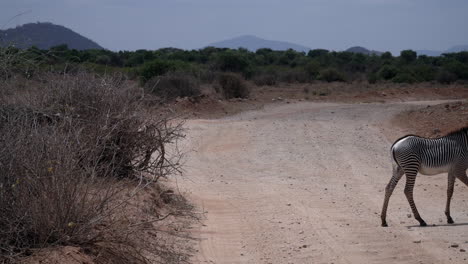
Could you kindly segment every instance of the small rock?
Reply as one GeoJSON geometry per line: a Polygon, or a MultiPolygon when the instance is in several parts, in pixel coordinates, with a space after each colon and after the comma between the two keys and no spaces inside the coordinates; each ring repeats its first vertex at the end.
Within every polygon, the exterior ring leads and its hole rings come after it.
{"type": "Polygon", "coordinates": [[[411,214],[407,214],[407,217],[410,218],[411,218],[412,215],[411,214]]]}
{"type": "Polygon", "coordinates": [[[460,252],[466,252],[466,250],[464,249],[460,249],[460,252]]]}
{"type": "Polygon", "coordinates": [[[288,203],[287,206],[291,206],[291,203],[288,203]]]}
{"type": "Polygon", "coordinates": [[[452,246],[450,247],[454,248],[458,248],[459,246],[459,245],[454,243],[450,245],[452,246]]]}
{"type": "Polygon", "coordinates": [[[414,241],[412,242],[414,243],[421,243],[421,240],[416,240],[414,241]]]}

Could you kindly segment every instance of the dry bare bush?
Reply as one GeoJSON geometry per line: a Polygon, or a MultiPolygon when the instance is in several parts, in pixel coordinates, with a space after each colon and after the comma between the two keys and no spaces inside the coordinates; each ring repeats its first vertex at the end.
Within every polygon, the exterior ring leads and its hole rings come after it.
{"type": "Polygon", "coordinates": [[[243,78],[239,75],[234,73],[222,73],[219,77],[219,81],[221,92],[225,99],[238,98],[248,98],[249,94],[250,94],[250,90],[243,78]]]}
{"type": "Polygon", "coordinates": [[[143,106],[147,98],[141,89],[127,83],[125,79],[113,77],[104,77],[83,73],[72,75],[47,75],[38,80],[12,80],[3,83],[0,92],[0,186],[0,261],[15,261],[18,257],[30,254],[32,249],[56,245],[74,245],[91,249],[98,257],[99,262],[144,263],[148,260],[144,252],[150,251],[151,243],[136,243],[134,237],[141,226],[136,224],[122,212],[136,193],[158,179],[178,172],[180,155],[172,145],[183,136],[181,124],[172,121],[162,115],[149,116],[143,106]]]}

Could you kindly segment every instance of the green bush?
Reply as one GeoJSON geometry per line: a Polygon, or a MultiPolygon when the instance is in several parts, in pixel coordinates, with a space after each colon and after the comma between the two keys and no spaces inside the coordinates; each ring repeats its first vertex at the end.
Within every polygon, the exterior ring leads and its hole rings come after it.
{"type": "Polygon", "coordinates": [[[392,53],[391,53],[387,51],[388,52],[384,52],[381,56],[382,59],[385,60],[389,60],[393,58],[392,53]]]}
{"type": "Polygon", "coordinates": [[[345,78],[341,72],[336,69],[332,68],[330,68],[320,71],[318,79],[321,80],[328,82],[333,82],[337,81],[340,82],[345,81],[345,78]]]}
{"type": "Polygon", "coordinates": [[[378,75],[375,73],[370,73],[367,77],[368,82],[369,84],[373,84],[377,83],[378,79],[378,75]]]}
{"type": "Polygon", "coordinates": [[[406,72],[399,72],[392,80],[393,82],[398,83],[413,83],[417,81],[410,73],[406,72]]]}
{"type": "Polygon", "coordinates": [[[139,70],[140,80],[143,85],[149,80],[154,77],[163,75],[169,72],[180,71],[188,71],[190,67],[189,68],[189,64],[179,61],[152,60],[154,61],[144,63],[139,70]]]}
{"type": "Polygon", "coordinates": [[[454,74],[446,70],[440,70],[437,74],[436,78],[437,82],[444,84],[449,84],[454,82],[457,80],[457,76],[454,74]]]}
{"type": "Polygon", "coordinates": [[[304,69],[306,72],[312,79],[316,79],[318,76],[320,72],[320,64],[316,61],[309,61],[304,67],[304,69]]]}
{"type": "Polygon", "coordinates": [[[159,76],[164,74],[172,70],[174,70],[174,65],[167,61],[155,60],[154,61],[148,62],[144,64],[143,65],[140,69],[141,82],[144,84],[145,83],[149,80],[156,76],[159,76]]]}
{"type": "Polygon", "coordinates": [[[414,66],[411,70],[418,81],[431,81],[435,79],[436,77],[436,69],[430,65],[421,64],[421,65],[414,66]]]}
{"type": "Polygon", "coordinates": [[[468,65],[462,63],[458,61],[452,61],[443,66],[443,67],[446,71],[450,72],[460,79],[468,80],[468,65]]]}
{"type": "Polygon", "coordinates": [[[396,67],[388,65],[384,65],[377,73],[380,78],[385,80],[389,80],[393,78],[397,75],[398,71],[398,70],[396,67]]]}
{"type": "Polygon", "coordinates": [[[219,83],[221,87],[222,91],[221,91],[225,99],[238,98],[248,98],[250,91],[246,84],[244,80],[240,75],[232,73],[222,73],[219,77],[219,83]]]}
{"type": "Polygon", "coordinates": [[[247,68],[249,64],[246,58],[241,54],[239,54],[233,51],[226,51],[218,55],[217,61],[217,65],[219,69],[219,70],[223,71],[242,72],[247,68]]]}
{"type": "Polygon", "coordinates": [[[200,86],[197,80],[189,74],[180,72],[175,72],[173,73],[169,73],[163,76],[158,76],[153,78],[147,82],[144,87],[146,90],[159,97],[165,100],[172,100],[178,97],[190,97],[199,95],[201,93],[200,86]]]}
{"type": "Polygon", "coordinates": [[[410,63],[415,61],[417,57],[417,53],[415,51],[411,50],[404,50],[400,52],[400,58],[406,63],[410,63]]]}

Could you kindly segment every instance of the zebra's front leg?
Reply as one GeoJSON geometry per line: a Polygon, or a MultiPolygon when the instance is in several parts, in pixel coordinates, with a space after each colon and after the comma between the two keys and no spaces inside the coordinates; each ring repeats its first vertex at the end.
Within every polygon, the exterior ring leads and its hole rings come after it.
{"type": "Polygon", "coordinates": [[[422,219],[416,207],[413,197],[413,192],[417,171],[415,172],[405,172],[406,176],[406,183],[405,187],[404,192],[406,196],[413,213],[415,219],[419,221],[421,227],[422,226],[427,226],[426,222],[422,219]]]}
{"type": "Polygon", "coordinates": [[[381,218],[382,224],[383,227],[387,227],[388,225],[386,221],[386,216],[389,200],[398,182],[401,178],[404,173],[402,169],[397,164],[393,164],[393,172],[392,177],[390,181],[387,185],[385,191],[385,196],[381,214],[381,218]]]}
{"type": "Polygon", "coordinates": [[[447,195],[447,199],[445,211],[445,214],[447,218],[447,223],[451,224],[455,223],[454,222],[450,214],[450,207],[451,199],[453,195],[455,179],[454,173],[450,172],[448,174],[448,180],[447,195]]]}

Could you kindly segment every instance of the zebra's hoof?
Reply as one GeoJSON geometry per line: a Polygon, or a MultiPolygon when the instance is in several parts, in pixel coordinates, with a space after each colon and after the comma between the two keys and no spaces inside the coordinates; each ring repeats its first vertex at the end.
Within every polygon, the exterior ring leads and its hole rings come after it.
{"type": "Polygon", "coordinates": [[[384,227],[388,227],[388,224],[385,222],[383,222],[381,226],[384,227]]]}
{"type": "Polygon", "coordinates": [[[447,221],[448,224],[453,224],[454,222],[452,218],[449,218],[447,221]]]}
{"type": "Polygon", "coordinates": [[[425,221],[421,221],[420,224],[420,226],[427,226],[426,222],[425,221]]]}

